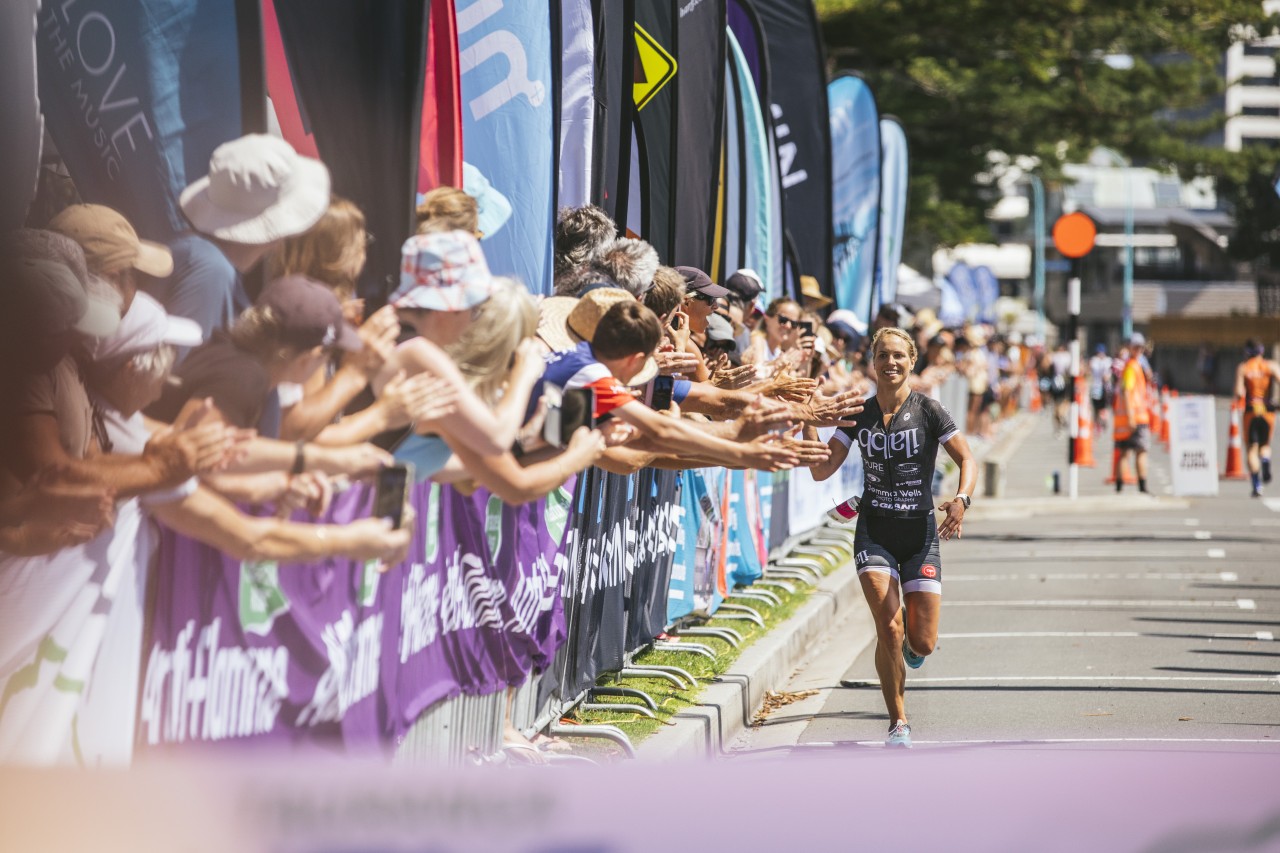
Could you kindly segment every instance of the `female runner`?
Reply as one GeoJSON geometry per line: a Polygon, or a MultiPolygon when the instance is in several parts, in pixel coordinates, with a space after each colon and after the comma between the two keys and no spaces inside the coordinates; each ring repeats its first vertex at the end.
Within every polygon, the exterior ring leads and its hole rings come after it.
{"type": "MultiPolygon", "coordinates": [[[[888,746],[911,747],[910,731],[905,710],[905,665],[917,669],[934,648],[938,632],[941,591],[940,539],[958,538],[976,479],[976,465],[968,444],[945,408],[937,401],[911,390],[908,384],[917,355],[912,337],[902,329],[889,327],[876,333],[870,346],[876,381],[876,393],[854,419],[856,426],[840,428],[829,441],[830,457],[810,467],[815,480],[825,480],[841,467],[853,442],[858,444],[864,463],[864,484],[855,536],[855,566],[877,628],[876,667],[890,722],[888,746]],[[936,508],[946,516],[935,524],[931,487],[937,452],[940,444],[961,469],[957,496],[936,508]]],[[[816,440],[816,431],[808,427],[806,439],[816,440]]]]}

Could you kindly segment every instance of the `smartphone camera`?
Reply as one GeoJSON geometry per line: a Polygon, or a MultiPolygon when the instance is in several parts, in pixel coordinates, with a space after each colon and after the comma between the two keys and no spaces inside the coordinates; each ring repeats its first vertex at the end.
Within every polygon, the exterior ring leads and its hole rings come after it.
{"type": "Polygon", "coordinates": [[[674,377],[661,375],[654,378],[649,384],[646,391],[646,402],[652,409],[660,411],[670,409],[672,401],[674,384],[674,377]]]}
{"type": "Polygon", "coordinates": [[[412,464],[400,463],[381,469],[378,473],[376,481],[373,517],[391,519],[393,528],[399,529],[403,522],[403,510],[408,497],[408,491],[414,480],[412,464]]]}
{"type": "Polygon", "coordinates": [[[576,430],[583,426],[594,428],[595,424],[594,411],[594,392],[588,388],[566,390],[547,384],[544,391],[547,407],[543,430],[543,438],[549,444],[555,447],[565,447],[576,430]]]}

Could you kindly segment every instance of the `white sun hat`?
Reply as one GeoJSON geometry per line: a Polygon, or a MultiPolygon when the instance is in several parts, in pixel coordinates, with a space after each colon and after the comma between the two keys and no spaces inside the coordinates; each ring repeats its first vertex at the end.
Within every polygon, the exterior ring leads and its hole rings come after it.
{"type": "Polygon", "coordinates": [[[194,182],[181,193],[180,202],[185,215],[200,232],[234,243],[260,245],[303,233],[316,223],[328,208],[330,197],[330,176],[327,167],[317,160],[301,156],[284,140],[266,134],[251,134],[225,143],[213,151],[208,175],[194,182]]]}

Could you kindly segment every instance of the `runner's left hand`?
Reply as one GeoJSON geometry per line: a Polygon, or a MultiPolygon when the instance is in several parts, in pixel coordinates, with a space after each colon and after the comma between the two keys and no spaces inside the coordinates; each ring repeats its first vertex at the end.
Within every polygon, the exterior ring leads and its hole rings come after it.
{"type": "Polygon", "coordinates": [[[941,539],[947,540],[953,537],[962,538],[962,523],[965,512],[964,504],[960,500],[952,499],[940,505],[936,508],[945,513],[945,517],[938,527],[938,532],[941,539]]]}

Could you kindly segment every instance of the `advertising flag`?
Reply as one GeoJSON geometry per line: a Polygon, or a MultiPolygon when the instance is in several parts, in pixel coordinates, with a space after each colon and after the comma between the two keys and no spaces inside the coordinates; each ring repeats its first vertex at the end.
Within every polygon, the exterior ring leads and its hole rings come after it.
{"type": "Polygon", "coordinates": [[[897,277],[902,255],[908,192],[909,162],[907,140],[901,124],[895,118],[887,117],[880,120],[881,148],[881,208],[878,232],[880,244],[877,260],[877,281],[875,290],[877,303],[873,308],[873,317],[880,304],[895,302],[897,298],[897,277]]]}
{"type": "Polygon", "coordinates": [[[559,206],[578,207],[591,201],[596,110],[595,85],[595,34],[591,0],[562,0],[560,22],[560,134],[558,202],[559,206]]]}
{"type": "Polygon", "coordinates": [[[765,35],[759,18],[750,0],[728,0],[728,23],[752,78],[765,138],[763,144],[767,152],[767,168],[764,172],[767,183],[767,229],[769,272],[754,267],[761,275],[765,290],[764,296],[765,302],[786,292],[784,255],[785,249],[785,228],[781,164],[779,158],[769,91],[770,67],[765,35]]]}
{"type": "Polygon", "coordinates": [[[995,304],[999,297],[999,283],[993,271],[988,266],[980,266],[972,270],[972,276],[976,292],[977,302],[976,310],[977,320],[982,323],[994,324],[996,320],[995,304]]]}
{"type": "Polygon", "coordinates": [[[962,322],[972,321],[977,315],[979,308],[979,295],[973,269],[963,263],[957,263],[948,271],[946,278],[953,288],[962,314],[962,322]]]}
{"type": "Polygon", "coordinates": [[[374,4],[355,4],[339,0],[275,0],[275,11],[299,104],[313,134],[321,158],[331,170],[333,192],[354,201],[365,214],[367,231],[376,239],[369,247],[365,270],[358,285],[359,293],[374,303],[381,303],[398,282],[401,243],[413,232],[428,25],[425,0],[387,0],[374,4]]]}
{"type": "Polygon", "coordinates": [[[632,178],[634,102],[633,98],[637,41],[636,37],[634,0],[597,0],[594,10],[595,44],[593,53],[595,66],[594,79],[596,106],[594,137],[592,200],[622,226],[627,224],[629,188],[632,178]]]}
{"type": "Polygon", "coordinates": [[[838,307],[852,310],[863,321],[869,324],[877,308],[875,284],[879,239],[877,234],[881,197],[880,123],[875,99],[867,83],[856,75],[842,74],[829,84],[828,91],[834,172],[833,179],[833,211],[835,299],[838,307]]]}
{"type": "Polygon", "coordinates": [[[966,319],[965,308],[957,288],[950,278],[944,278],[939,281],[940,297],[940,304],[937,314],[938,320],[948,327],[956,327],[962,325],[966,319]]]}
{"type": "Polygon", "coordinates": [[[493,3],[476,0],[459,6],[457,19],[459,38],[464,137],[467,163],[476,168],[487,180],[492,190],[505,198],[515,213],[497,233],[486,234],[483,251],[494,274],[513,275],[525,283],[531,292],[547,294],[551,292],[552,242],[555,212],[557,122],[552,57],[553,23],[559,24],[557,10],[541,3],[493,3]]]}
{"type": "Polygon", "coordinates": [[[23,225],[30,203],[35,195],[44,129],[37,93],[36,64],[36,18],[40,0],[16,0],[0,7],[0,103],[8,104],[6,133],[0,137],[0,232],[16,229],[23,225]]]}
{"type": "Polygon", "coordinates": [[[462,187],[464,183],[462,168],[463,156],[459,54],[455,5],[449,1],[430,4],[427,55],[425,70],[419,151],[418,192],[423,193],[440,186],[462,187]]]}
{"type": "Polygon", "coordinates": [[[737,104],[726,103],[726,118],[735,113],[738,117],[741,207],[740,238],[741,261],[736,265],[727,263],[726,274],[744,267],[755,270],[765,283],[775,280],[779,245],[773,234],[774,190],[774,158],[768,129],[750,70],[749,63],[734,34],[729,32],[730,59],[737,104]]]}
{"type": "Polygon", "coordinates": [[[678,71],[673,82],[676,88],[675,155],[673,162],[673,186],[678,188],[671,221],[672,257],[677,264],[691,265],[705,270],[711,267],[717,193],[719,189],[726,55],[726,29],[725,0],[701,0],[697,4],[685,1],[680,7],[676,23],[676,56],[678,71]]]}
{"type": "Polygon", "coordinates": [[[823,46],[812,0],[752,0],[751,4],[760,20],[770,61],[768,89],[783,191],[782,205],[786,231],[794,245],[796,274],[815,276],[824,294],[833,297],[832,244],[832,155],[823,46]]]}
{"type": "Polygon", "coordinates": [[[678,11],[674,0],[657,0],[637,5],[635,14],[633,102],[636,109],[626,225],[628,231],[651,242],[663,263],[675,263],[672,236],[676,195],[675,184],[676,132],[678,88],[673,82],[681,72],[676,59],[676,25],[678,11]]]}
{"type": "Polygon", "coordinates": [[[177,202],[181,191],[191,182],[207,174],[210,156],[215,147],[258,127],[265,103],[258,52],[260,41],[257,3],[243,0],[100,0],[94,3],[44,2],[36,23],[38,93],[49,132],[83,200],[112,207],[125,215],[143,237],[163,241],[188,227],[177,202]]]}

